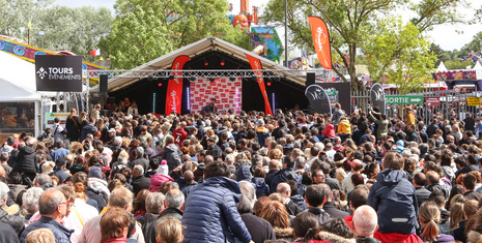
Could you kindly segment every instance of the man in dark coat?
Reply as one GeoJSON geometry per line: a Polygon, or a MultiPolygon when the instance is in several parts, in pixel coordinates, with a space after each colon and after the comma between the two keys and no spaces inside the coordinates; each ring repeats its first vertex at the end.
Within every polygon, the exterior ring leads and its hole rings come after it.
{"type": "Polygon", "coordinates": [[[188,195],[193,191],[198,184],[194,179],[194,174],[190,171],[186,171],[184,174],[184,179],[186,183],[185,187],[181,190],[185,197],[185,199],[187,199],[188,195]]]}
{"type": "Polygon", "coordinates": [[[144,175],[144,171],[141,165],[135,165],[133,171],[133,180],[131,184],[133,186],[135,197],[141,190],[145,189],[149,189],[150,185],[150,178],[145,177],[144,175]]]}
{"type": "Polygon", "coordinates": [[[464,119],[465,125],[464,127],[465,131],[466,131],[471,130],[469,131],[474,131],[475,125],[475,121],[472,117],[472,114],[471,113],[467,113],[466,116],[468,116],[464,119]]]}
{"type": "Polygon", "coordinates": [[[402,156],[400,154],[390,152],[385,154],[383,162],[384,170],[379,173],[377,177],[377,181],[370,189],[367,205],[371,206],[376,211],[378,211],[379,221],[379,233],[398,233],[407,235],[412,234],[417,222],[418,212],[418,203],[415,192],[415,188],[412,183],[407,180],[403,171],[402,171],[404,163],[402,156]],[[396,221],[400,219],[404,219],[404,221],[396,221]]]}
{"type": "Polygon", "coordinates": [[[323,186],[324,196],[326,200],[324,204],[323,205],[323,210],[329,214],[332,218],[344,218],[350,215],[348,213],[337,209],[335,204],[333,201],[333,193],[329,185],[325,184],[320,184],[321,188],[323,186]]]}
{"type": "Polygon", "coordinates": [[[435,118],[431,120],[431,124],[427,127],[426,132],[426,133],[428,137],[429,138],[430,138],[435,134],[437,129],[438,129],[438,126],[436,122],[436,119],[435,118]]]}
{"type": "Polygon", "coordinates": [[[252,240],[251,236],[237,209],[236,204],[241,199],[241,191],[238,183],[228,178],[231,174],[227,165],[221,161],[206,164],[204,171],[204,179],[203,183],[197,186],[195,191],[191,192],[189,196],[189,201],[185,202],[182,223],[184,227],[184,242],[190,243],[191,242],[203,243],[208,242],[234,242],[235,238],[241,242],[247,243],[252,240]]]}
{"type": "Polygon", "coordinates": [[[279,162],[276,160],[271,160],[269,163],[268,167],[269,171],[266,175],[265,181],[268,186],[272,185],[271,184],[271,182],[274,177],[279,171],[279,162]]]}
{"type": "Polygon", "coordinates": [[[71,111],[71,115],[67,118],[66,123],[67,137],[71,142],[78,141],[79,137],[81,133],[81,123],[80,119],[77,115],[77,110],[74,108],[72,108],[71,111]]]}
{"type": "Polygon", "coordinates": [[[237,209],[241,215],[241,217],[247,228],[252,238],[255,243],[264,243],[265,240],[275,240],[276,238],[272,225],[267,221],[254,215],[252,210],[255,202],[255,191],[252,185],[246,182],[239,182],[242,194],[240,201],[237,205],[237,209]]]}
{"type": "Polygon", "coordinates": [[[289,215],[295,216],[299,214],[302,210],[301,209],[296,203],[291,200],[291,190],[290,185],[289,185],[286,183],[281,183],[279,184],[278,184],[276,192],[281,194],[282,195],[286,197],[285,202],[284,204],[289,215]]]}
{"type": "Polygon", "coordinates": [[[13,228],[7,224],[0,221],[0,243],[19,243],[18,235],[16,234],[15,230],[11,229],[13,228]]]}
{"type": "Polygon", "coordinates": [[[278,184],[290,180],[294,180],[297,184],[301,184],[301,182],[302,176],[298,174],[294,167],[294,161],[289,157],[285,157],[283,163],[283,170],[280,171],[274,176],[270,186],[270,189],[271,193],[276,192],[278,184]]]}
{"type": "Polygon", "coordinates": [[[169,216],[177,219],[181,221],[183,217],[183,213],[181,210],[185,200],[183,193],[177,189],[173,189],[166,193],[164,204],[164,208],[165,208],[159,216],[159,217],[147,223],[143,231],[144,237],[146,243],[157,243],[156,236],[157,236],[156,225],[158,220],[164,217],[168,217],[169,216]]]}
{"type": "Polygon", "coordinates": [[[24,219],[18,216],[8,215],[8,214],[4,209],[6,205],[8,198],[8,193],[9,189],[7,185],[5,183],[1,182],[0,183],[0,221],[9,225],[14,229],[18,236],[22,233],[25,228],[24,223],[24,219]]]}
{"type": "Polygon", "coordinates": [[[478,172],[479,170],[477,166],[478,160],[476,155],[475,155],[472,154],[467,156],[466,166],[465,166],[461,169],[455,172],[455,178],[459,178],[457,177],[461,174],[465,174],[474,171],[478,172]]]}
{"type": "Polygon", "coordinates": [[[147,171],[149,168],[149,162],[144,156],[144,150],[143,148],[139,146],[134,151],[134,152],[136,159],[132,161],[130,165],[131,167],[132,168],[137,165],[141,165],[143,168],[144,172],[148,172],[147,171]]]}
{"type": "Polygon", "coordinates": [[[317,217],[319,224],[320,225],[324,224],[332,219],[330,215],[323,209],[323,206],[326,201],[326,199],[323,186],[318,185],[309,185],[305,193],[305,201],[307,205],[308,209],[307,211],[313,214],[317,217]]]}
{"type": "Polygon", "coordinates": [[[471,174],[467,174],[463,176],[462,184],[466,193],[463,194],[466,200],[474,200],[479,201],[482,197],[482,193],[477,192],[476,193],[475,188],[477,181],[477,177],[471,174]]]}
{"type": "Polygon", "coordinates": [[[430,191],[425,188],[426,182],[426,176],[424,173],[418,172],[420,173],[415,174],[412,181],[414,186],[415,186],[416,192],[415,192],[417,197],[418,203],[419,208],[424,201],[428,201],[431,191],[430,191]]]}
{"type": "Polygon", "coordinates": [[[13,169],[13,170],[18,172],[22,174],[23,172],[24,180],[24,184],[28,184],[25,181],[28,177],[32,183],[38,171],[39,171],[38,160],[37,156],[35,152],[34,146],[36,146],[37,140],[34,138],[29,138],[26,144],[26,146],[19,148],[19,153],[17,157],[17,162],[13,169]]]}
{"type": "Polygon", "coordinates": [[[80,142],[82,142],[87,136],[87,134],[91,134],[94,135],[98,130],[96,126],[94,125],[96,121],[94,117],[93,119],[92,115],[88,120],[89,123],[88,123],[82,128],[80,138],[80,142]]]}

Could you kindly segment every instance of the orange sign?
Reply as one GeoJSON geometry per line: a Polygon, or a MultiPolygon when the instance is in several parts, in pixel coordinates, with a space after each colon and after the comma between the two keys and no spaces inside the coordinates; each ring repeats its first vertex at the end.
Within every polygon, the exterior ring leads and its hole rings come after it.
{"type": "Polygon", "coordinates": [[[321,18],[312,16],[307,16],[311,27],[314,46],[318,58],[321,65],[326,69],[332,69],[332,63],[330,42],[329,33],[327,27],[325,23],[321,18]]]}
{"type": "Polygon", "coordinates": [[[264,99],[265,105],[265,114],[268,115],[273,115],[272,111],[267,94],[263,76],[262,67],[259,59],[246,54],[246,56],[255,74],[256,74],[258,83],[264,99]]]}

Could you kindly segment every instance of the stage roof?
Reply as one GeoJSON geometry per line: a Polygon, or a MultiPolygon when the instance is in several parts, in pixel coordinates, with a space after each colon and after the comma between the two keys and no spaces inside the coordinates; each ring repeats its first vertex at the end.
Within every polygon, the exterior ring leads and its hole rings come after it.
{"type": "MultiPolygon", "coordinates": [[[[181,55],[186,55],[192,58],[197,55],[200,55],[208,51],[218,51],[231,54],[236,58],[243,60],[249,63],[245,55],[248,54],[259,59],[262,65],[264,70],[283,70],[290,71],[290,69],[283,66],[272,61],[257,55],[249,51],[215,37],[209,37],[190,44],[170,53],[149,62],[133,69],[134,70],[169,70],[175,58],[181,55]]],[[[117,77],[109,80],[108,89],[111,92],[121,89],[134,83],[140,80],[138,78],[117,77]]],[[[305,86],[306,77],[286,77],[286,79],[301,86],[305,86]]],[[[93,93],[98,90],[98,86],[92,88],[93,93]]]]}

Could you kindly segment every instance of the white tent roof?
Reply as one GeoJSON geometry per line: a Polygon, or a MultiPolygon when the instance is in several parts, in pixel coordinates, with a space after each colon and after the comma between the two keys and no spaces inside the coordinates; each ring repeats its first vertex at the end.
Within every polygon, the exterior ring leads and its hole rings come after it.
{"type": "Polygon", "coordinates": [[[448,71],[445,65],[444,66],[444,62],[442,61],[437,69],[437,73],[438,72],[448,71]]]}
{"type": "MultiPolygon", "coordinates": [[[[172,66],[172,64],[175,58],[181,55],[186,55],[192,57],[198,54],[203,53],[209,50],[219,50],[231,54],[235,57],[243,60],[247,60],[245,54],[248,54],[261,60],[264,69],[271,70],[285,70],[289,71],[290,69],[239,47],[216,37],[208,37],[185,46],[177,50],[135,68],[132,70],[165,70],[172,66]]],[[[133,83],[139,81],[139,78],[125,78],[120,77],[109,80],[108,89],[111,92],[120,89],[133,83]]],[[[289,77],[290,80],[300,85],[305,85],[306,78],[302,77],[289,77]]],[[[94,86],[91,91],[97,92],[98,86],[94,86]]]]}
{"type": "Polygon", "coordinates": [[[2,51],[0,51],[0,66],[2,70],[0,73],[1,94],[2,98],[0,99],[9,99],[11,100],[17,98],[19,102],[22,100],[20,95],[24,94],[23,95],[35,93],[40,97],[41,95],[50,96],[55,96],[56,92],[36,92],[35,64],[29,62],[2,51]],[[9,87],[14,90],[10,91],[2,85],[6,82],[8,82],[14,85],[16,88],[9,87]],[[22,89],[26,92],[16,93],[14,91],[18,91],[22,89]]]}
{"type": "Polygon", "coordinates": [[[13,84],[9,81],[2,78],[0,78],[1,89],[0,90],[0,102],[22,102],[20,101],[26,102],[39,101],[41,100],[41,96],[39,93],[27,90],[13,84]]]}

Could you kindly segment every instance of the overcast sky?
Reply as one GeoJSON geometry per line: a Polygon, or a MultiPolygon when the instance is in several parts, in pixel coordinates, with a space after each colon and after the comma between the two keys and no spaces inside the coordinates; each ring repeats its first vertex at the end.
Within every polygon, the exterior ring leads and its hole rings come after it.
{"type": "MultiPolygon", "coordinates": [[[[482,31],[482,25],[479,24],[475,25],[444,25],[435,27],[434,30],[428,33],[431,41],[432,42],[439,45],[446,50],[460,49],[465,44],[471,41],[473,36],[477,33],[482,31]],[[464,32],[462,34],[458,34],[456,30],[464,32]]],[[[70,0],[57,0],[56,4],[72,7],[84,6],[105,7],[109,8],[113,11],[113,7],[115,3],[115,0],[78,0],[74,1],[70,0]]],[[[473,9],[481,7],[481,0],[467,0],[467,2],[471,3],[471,7],[469,8],[460,9],[462,14],[464,15],[466,19],[470,19],[474,13],[473,9]]],[[[269,0],[251,0],[250,3],[251,6],[255,5],[261,7],[269,2],[269,0]]],[[[240,0],[228,0],[228,2],[233,3],[234,6],[233,13],[239,13],[240,9],[240,0]]],[[[397,12],[403,15],[404,19],[410,19],[409,12],[405,10],[397,11],[397,12]]],[[[284,28],[278,28],[277,30],[284,42],[284,28]]],[[[264,11],[262,7],[260,11],[264,11]]],[[[473,50],[476,51],[482,51],[482,50],[473,50]]]]}

